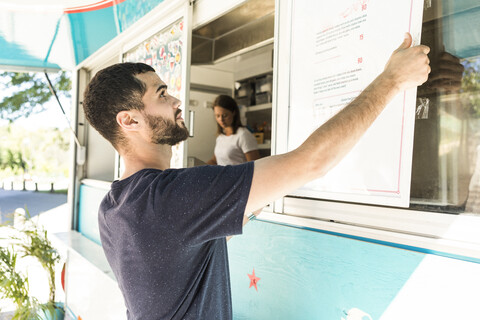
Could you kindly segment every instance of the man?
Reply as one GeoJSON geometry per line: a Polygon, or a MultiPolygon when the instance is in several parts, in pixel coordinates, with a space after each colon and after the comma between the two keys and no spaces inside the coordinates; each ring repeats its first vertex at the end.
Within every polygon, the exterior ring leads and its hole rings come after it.
{"type": "Polygon", "coordinates": [[[181,116],[180,101],[168,94],[166,85],[149,66],[142,64],[118,64],[102,70],[93,78],[86,91],[83,104],[87,119],[104,137],[110,141],[125,161],[125,172],[120,180],[113,182],[112,188],[102,202],[99,212],[100,235],[105,252],[125,299],[129,319],[232,319],[232,313],[226,242],[225,237],[241,233],[245,213],[253,212],[313,179],[321,177],[350,150],[386,105],[397,93],[426,82],[430,69],[427,54],[430,48],[423,46],[411,47],[411,37],[408,33],[403,43],[392,55],[383,72],[352,102],[334,117],[317,130],[297,149],[291,152],[235,166],[207,166],[184,169],[169,169],[171,146],[187,138],[188,134],[181,116]]]}

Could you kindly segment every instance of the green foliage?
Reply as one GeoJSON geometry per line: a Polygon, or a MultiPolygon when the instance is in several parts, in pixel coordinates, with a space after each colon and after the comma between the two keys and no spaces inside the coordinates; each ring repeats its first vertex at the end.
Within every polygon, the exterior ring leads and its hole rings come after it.
{"type": "Polygon", "coordinates": [[[475,118],[480,118],[480,58],[473,58],[471,59],[467,59],[462,63],[465,68],[462,79],[462,87],[461,85],[462,93],[462,101],[465,106],[467,106],[468,116],[475,118]]]}
{"type": "MultiPolygon", "coordinates": [[[[3,156],[0,156],[0,169],[4,170],[5,169],[10,169],[14,172],[18,172],[20,170],[24,172],[25,172],[26,167],[27,165],[25,161],[21,152],[19,151],[14,151],[10,149],[5,149],[3,156]]],[[[0,152],[2,151],[0,148],[0,152]]]]}
{"type": "Polygon", "coordinates": [[[54,177],[67,177],[69,166],[69,142],[70,132],[66,129],[61,130],[57,128],[41,128],[34,131],[27,130],[14,124],[0,128],[0,180],[4,178],[27,173],[31,176],[56,178],[54,177]]]}
{"type": "Polygon", "coordinates": [[[0,297],[3,299],[7,299],[15,303],[16,307],[16,310],[11,320],[40,319],[39,310],[51,309],[51,303],[42,306],[35,297],[30,297],[28,294],[29,289],[28,282],[28,277],[22,274],[16,270],[17,260],[17,254],[12,247],[6,248],[0,246],[0,297]]]}
{"type": "Polygon", "coordinates": [[[0,247],[0,289],[1,287],[0,296],[3,298],[11,300],[20,308],[28,298],[28,278],[16,271],[17,259],[17,253],[15,253],[12,247],[0,247]]]}
{"type": "Polygon", "coordinates": [[[36,226],[21,231],[26,235],[25,242],[18,244],[23,250],[24,256],[28,256],[35,257],[41,264],[48,274],[49,279],[50,291],[49,300],[54,303],[55,299],[55,265],[60,261],[60,257],[55,248],[54,249],[47,237],[47,231],[40,232],[36,226]]]}
{"type": "Polygon", "coordinates": [[[55,303],[55,266],[60,261],[60,256],[47,237],[47,232],[36,225],[31,219],[27,219],[28,213],[27,211],[27,217],[19,215],[21,228],[17,228],[7,225],[0,225],[0,227],[11,229],[14,233],[8,238],[9,242],[8,247],[0,246],[0,297],[10,300],[16,304],[16,310],[12,319],[22,320],[41,319],[43,313],[55,314],[55,310],[57,307],[55,303]],[[17,260],[19,253],[24,257],[33,257],[37,259],[45,270],[47,274],[49,285],[49,299],[47,303],[40,303],[36,298],[29,295],[28,277],[17,271],[17,260]]]}
{"type": "MultiPolygon", "coordinates": [[[[37,113],[45,110],[44,104],[50,100],[53,96],[49,89],[47,81],[43,73],[25,73],[5,72],[0,74],[0,85],[2,92],[5,97],[0,102],[0,118],[11,122],[23,116],[26,117],[33,113],[37,113]]],[[[60,96],[70,97],[71,83],[68,73],[63,71],[53,76],[49,76],[57,93],[60,96]]]]}

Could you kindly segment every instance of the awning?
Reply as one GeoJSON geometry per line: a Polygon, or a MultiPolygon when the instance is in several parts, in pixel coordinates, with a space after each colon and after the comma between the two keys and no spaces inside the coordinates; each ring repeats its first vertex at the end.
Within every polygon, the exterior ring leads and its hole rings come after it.
{"type": "Polygon", "coordinates": [[[16,0],[12,1],[0,0],[0,69],[15,71],[50,71],[62,69],[72,69],[93,53],[129,27],[164,0],[105,0],[101,1],[89,0],[16,0]]]}
{"type": "MultiPolygon", "coordinates": [[[[25,71],[37,71],[66,69],[70,70],[122,32],[162,2],[176,0],[0,0],[0,70],[25,71]]],[[[480,50],[476,45],[480,36],[480,7],[477,0],[463,0],[447,1],[443,0],[444,32],[444,43],[446,50],[460,57],[470,57],[480,54],[480,50]]]]}

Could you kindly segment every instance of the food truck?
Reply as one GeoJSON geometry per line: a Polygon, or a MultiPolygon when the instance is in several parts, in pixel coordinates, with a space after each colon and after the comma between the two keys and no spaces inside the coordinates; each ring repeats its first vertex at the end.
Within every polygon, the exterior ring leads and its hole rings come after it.
{"type": "Polygon", "coordinates": [[[211,104],[218,94],[232,95],[239,105],[243,124],[256,135],[261,157],[293,151],[317,127],[355,98],[383,69],[390,55],[401,43],[405,32],[411,32],[415,44],[425,44],[430,47],[431,77],[422,87],[399,94],[384,111],[354,149],[326,176],[305,186],[266,206],[260,215],[244,227],[243,235],[234,237],[228,243],[234,319],[478,319],[477,303],[480,283],[480,173],[478,156],[480,117],[480,3],[472,0],[381,1],[377,0],[309,1],[279,0],[156,0],[134,1],[108,1],[64,10],[71,28],[75,59],[72,123],[79,143],[72,149],[71,183],[69,198],[71,231],[55,235],[66,249],[65,303],[69,312],[84,319],[126,319],[124,300],[102,250],[97,221],[98,206],[111,185],[123,173],[123,161],[113,147],[88,124],[82,110],[83,93],[90,79],[101,69],[119,62],[143,62],[152,66],[169,88],[169,93],[179,98],[190,136],[187,141],[173,147],[172,168],[204,165],[213,154],[217,132],[211,104]]]}

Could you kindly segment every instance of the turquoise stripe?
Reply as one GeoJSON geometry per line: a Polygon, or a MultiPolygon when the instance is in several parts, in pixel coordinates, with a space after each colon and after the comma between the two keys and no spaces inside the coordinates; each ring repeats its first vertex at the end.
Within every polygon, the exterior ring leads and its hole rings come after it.
{"type": "Polygon", "coordinates": [[[89,239],[100,245],[101,245],[98,222],[98,212],[101,202],[108,191],[109,190],[104,190],[85,185],[81,185],[79,192],[78,226],[78,231],[83,235],[89,239]]]}
{"type": "Polygon", "coordinates": [[[293,225],[286,223],[279,222],[260,219],[255,220],[289,227],[305,230],[331,235],[338,236],[345,238],[362,241],[370,243],[378,244],[401,249],[427,254],[429,254],[455,259],[480,264],[480,259],[472,257],[461,255],[419,247],[407,245],[364,237],[356,236],[343,233],[334,232],[310,227],[301,226],[293,225]]]}
{"type": "Polygon", "coordinates": [[[4,37],[0,29],[0,65],[11,66],[20,66],[42,68],[57,69],[61,68],[56,64],[50,63],[43,60],[39,57],[33,56],[29,53],[27,49],[20,45],[16,43],[7,41],[4,37]]]}
{"type": "Polygon", "coordinates": [[[53,38],[51,41],[50,45],[47,52],[46,57],[45,56],[44,62],[47,63],[54,43],[57,37],[61,21],[63,17],[63,14],[58,20],[56,26],[53,38]]]}
{"type": "Polygon", "coordinates": [[[267,223],[256,220],[246,225],[242,236],[235,237],[229,241],[228,248],[231,277],[234,319],[273,319],[277,320],[304,319],[345,319],[347,312],[353,308],[357,308],[366,312],[374,319],[379,319],[407,282],[426,256],[425,254],[359,241],[324,233],[272,223],[267,223]],[[251,287],[248,275],[254,271],[258,279],[258,291],[251,287]]]}
{"type": "MultiPolygon", "coordinates": [[[[97,10],[67,14],[71,25],[72,39],[76,64],[78,64],[87,58],[96,51],[127,29],[146,14],[152,10],[159,4],[165,0],[127,0],[114,6],[97,10]]],[[[139,41],[143,40],[139,34],[139,41]]]]}

